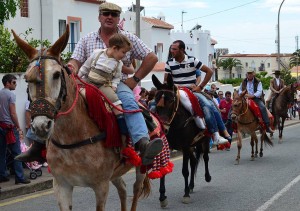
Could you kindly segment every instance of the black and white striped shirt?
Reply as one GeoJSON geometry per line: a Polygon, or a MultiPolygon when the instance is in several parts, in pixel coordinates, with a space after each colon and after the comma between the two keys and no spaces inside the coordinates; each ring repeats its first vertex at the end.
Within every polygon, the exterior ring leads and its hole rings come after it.
{"type": "Polygon", "coordinates": [[[180,86],[189,86],[196,83],[196,70],[199,69],[201,70],[202,66],[203,65],[201,61],[192,56],[185,55],[184,59],[181,63],[177,62],[174,58],[169,59],[166,63],[165,68],[165,72],[167,73],[171,73],[174,83],[180,86]]]}

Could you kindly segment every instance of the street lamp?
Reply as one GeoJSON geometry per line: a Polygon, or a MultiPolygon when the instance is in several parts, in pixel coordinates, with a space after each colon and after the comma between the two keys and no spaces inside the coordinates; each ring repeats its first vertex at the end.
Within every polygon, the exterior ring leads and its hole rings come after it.
{"type": "Polygon", "coordinates": [[[183,32],[183,14],[186,13],[188,13],[182,10],[182,22],[181,27],[183,32]]]}
{"type": "Polygon", "coordinates": [[[278,56],[277,54],[278,69],[280,72],[280,27],[279,23],[280,11],[283,4],[285,0],[283,0],[281,4],[280,5],[278,13],[278,22],[277,27],[278,25],[277,32],[277,40],[278,38],[277,42],[278,56]]]}

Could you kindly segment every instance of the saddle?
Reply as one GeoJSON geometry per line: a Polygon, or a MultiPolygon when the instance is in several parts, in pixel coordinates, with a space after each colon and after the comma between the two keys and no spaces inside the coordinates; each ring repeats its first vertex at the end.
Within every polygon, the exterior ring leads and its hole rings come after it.
{"type": "MultiPolygon", "coordinates": [[[[132,143],[128,135],[126,139],[125,148],[122,142],[121,137],[115,115],[113,114],[109,100],[105,98],[102,92],[91,84],[85,84],[86,94],[86,101],[88,105],[88,112],[90,116],[97,124],[100,129],[105,130],[108,135],[105,142],[105,147],[114,147],[119,149],[122,148],[120,154],[124,162],[128,162],[135,166],[140,166],[141,164],[141,159],[135,151],[132,143]]],[[[168,143],[162,127],[158,119],[141,104],[139,102],[139,107],[141,108],[144,118],[149,131],[150,141],[156,138],[161,138],[163,142],[163,148],[162,152],[155,157],[152,165],[146,166],[141,167],[141,173],[148,173],[148,178],[153,179],[160,178],[173,171],[173,163],[170,162],[170,151],[168,143]]]]}
{"type": "MultiPolygon", "coordinates": [[[[266,126],[263,120],[261,112],[258,105],[256,104],[254,100],[250,99],[247,100],[250,111],[257,117],[260,127],[261,126],[265,131],[266,127],[266,126]]],[[[274,118],[272,114],[270,113],[268,109],[267,109],[269,120],[270,118],[270,123],[271,127],[273,126],[274,118]]]]}

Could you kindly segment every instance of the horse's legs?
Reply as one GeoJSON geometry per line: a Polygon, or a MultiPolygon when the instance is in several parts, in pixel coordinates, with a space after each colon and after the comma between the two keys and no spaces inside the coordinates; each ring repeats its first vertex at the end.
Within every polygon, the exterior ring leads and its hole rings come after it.
{"type": "Polygon", "coordinates": [[[251,161],[254,161],[254,139],[251,135],[251,142],[250,140],[251,148],[251,161]]]}
{"type": "Polygon", "coordinates": [[[209,160],[209,143],[210,139],[209,137],[206,141],[205,139],[202,145],[203,151],[203,156],[205,167],[205,178],[206,182],[210,182],[211,180],[211,176],[209,172],[208,164],[209,160]]]}
{"type": "Polygon", "coordinates": [[[145,178],[146,175],[145,174],[141,174],[140,171],[140,167],[137,167],[136,170],[136,180],[133,187],[133,199],[131,209],[131,211],[136,211],[138,200],[141,195],[143,188],[143,182],[145,178]]]}
{"type": "Polygon", "coordinates": [[[105,209],[105,205],[107,198],[109,190],[109,180],[105,181],[104,181],[98,184],[98,186],[93,188],[94,191],[96,195],[96,211],[104,211],[105,209]]]}
{"type": "MultiPolygon", "coordinates": [[[[197,156],[193,156],[191,153],[190,163],[191,175],[190,179],[189,188],[190,193],[192,193],[194,188],[194,177],[196,169],[197,162],[196,157],[197,156]]],[[[195,149],[190,149],[193,150],[197,150],[195,149]]],[[[195,155],[195,153],[191,152],[192,153],[195,155]]]]}
{"type": "Polygon", "coordinates": [[[186,203],[190,203],[190,194],[189,196],[190,191],[188,183],[189,172],[188,168],[189,160],[189,155],[190,157],[189,152],[190,154],[189,150],[185,149],[183,149],[183,156],[182,173],[184,178],[185,184],[185,188],[184,190],[185,192],[182,202],[188,204],[186,203]]]}
{"type": "Polygon", "coordinates": [[[256,136],[255,143],[255,156],[257,159],[258,155],[258,140],[256,136]]]}
{"type": "Polygon", "coordinates": [[[166,189],[165,186],[165,177],[164,175],[161,179],[160,177],[160,186],[159,188],[160,196],[159,198],[161,207],[163,208],[167,207],[168,203],[167,198],[167,196],[165,196],[166,189]]]}
{"type": "Polygon", "coordinates": [[[279,132],[279,143],[282,143],[282,134],[284,126],[285,118],[286,117],[281,117],[281,120],[279,132]]]}
{"type": "Polygon", "coordinates": [[[71,211],[72,209],[72,198],[73,186],[70,185],[70,184],[58,182],[54,177],[53,182],[53,187],[55,195],[57,199],[60,210],[61,211],[71,211]]]}
{"type": "Polygon", "coordinates": [[[236,163],[234,164],[238,165],[240,160],[240,153],[242,146],[242,135],[240,131],[238,129],[237,134],[237,143],[238,153],[236,159],[236,163]]]}
{"type": "Polygon", "coordinates": [[[119,177],[111,181],[113,184],[117,189],[118,193],[121,203],[121,211],[126,211],[127,207],[127,198],[126,185],[123,179],[121,178],[123,177],[119,177]]]}
{"type": "MultiPolygon", "coordinates": [[[[260,152],[259,156],[262,157],[263,157],[263,145],[265,138],[266,134],[267,135],[264,131],[261,135],[261,143],[260,152]]],[[[257,140],[257,137],[255,133],[256,138],[257,140]]]]}

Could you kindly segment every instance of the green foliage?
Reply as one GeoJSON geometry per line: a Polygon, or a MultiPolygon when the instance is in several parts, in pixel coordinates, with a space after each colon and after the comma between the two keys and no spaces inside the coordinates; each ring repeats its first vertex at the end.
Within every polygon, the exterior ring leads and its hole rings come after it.
{"type": "Polygon", "coordinates": [[[232,86],[239,86],[243,80],[242,78],[233,78],[229,79],[225,79],[219,80],[220,83],[227,84],[232,84],[232,86]]]}
{"type": "Polygon", "coordinates": [[[296,82],[297,80],[297,79],[292,77],[291,72],[290,70],[283,70],[285,69],[281,70],[281,75],[280,77],[284,80],[286,85],[288,85],[296,82]]]}
{"type": "MultiPolygon", "coordinates": [[[[1,42],[0,51],[0,73],[24,72],[25,72],[29,62],[26,56],[23,52],[17,45],[14,40],[11,39],[11,34],[7,28],[6,28],[2,25],[0,25],[0,44],[1,42]]],[[[28,36],[33,33],[32,32],[33,30],[31,27],[19,36],[26,41],[32,46],[36,48],[40,46],[46,47],[48,48],[49,47],[51,43],[47,40],[40,41],[32,38],[28,40],[28,36]]]]}
{"type": "Polygon", "coordinates": [[[232,78],[232,70],[233,68],[238,66],[242,66],[241,61],[238,59],[232,58],[228,58],[226,59],[222,59],[219,61],[217,61],[217,65],[218,67],[222,67],[226,70],[229,70],[229,77],[232,78]]]}
{"type": "Polygon", "coordinates": [[[9,20],[11,16],[12,17],[15,17],[17,8],[20,6],[20,0],[0,0],[0,25],[3,25],[5,20],[9,20]]]}
{"type": "Polygon", "coordinates": [[[300,65],[300,49],[299,49],[293,53],[293,55],[290,59],[290,68],[292,68],[292,67],[300,65]]]}
{"type": "Polygon", "coordinates": [[[270,84],[270,80],[274,77],[270,76],[266,76],[267,74],[267,72],[265,71],[257,73],[256,72],[255,77],[257,77],[261,82],[264,90],[270,89],[269,88],[270,84]]]}
{"type": "Polygon", "coordinates": [[[67,62],[71,59],[72,53],[73,52],[68,52],[66,53],[62,53],[61,56],[64,64],[69,63],[67,62]]]}

